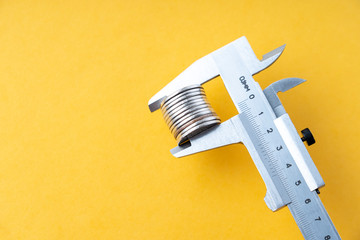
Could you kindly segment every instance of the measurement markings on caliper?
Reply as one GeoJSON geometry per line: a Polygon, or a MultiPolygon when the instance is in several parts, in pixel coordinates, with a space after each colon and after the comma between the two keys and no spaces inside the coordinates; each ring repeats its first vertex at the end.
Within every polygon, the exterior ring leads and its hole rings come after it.
{"type": "MultiPolygon", "coordinates": [[[[308,237],[308,239],[315,239],[315,233],[311,227],[311,213],[316,212],[316,206],[310,209],[306,209],[311,202],[319,202],[312,198],[319,196],[311,194],[302,176],[279,134],[274,124],[269,122],[269,117],[264,110],[261,115],[256,115],[252,113],[251,109],[247,104],[247,99],[238,105],[253,129],[247,129],[249,135],[254,134],[257,148],[262,149],[259,151],[262,161],[266,161],[270,171],[272,178],[279,178],[287,193],[291,201],[288,206],[296,221],[304,235],[308,237]],[[260,118],[266,118],[263,122],[260,118]],[[267,120],[265,128],[264,125],[266,120],[267,120]],[[294,186],[289,185],[294,183],[294,186]],[[302,199],[304,203],[301,203],[302,199]]],[[[324,237],[331,236],[329,235],[325,235],[324,237]]]]}
{"type": "Polygon", "coordinates": [[[274,153],[275,150],[272,150],[271,139],[266,138],[266,135],[275,131],[275,125],[264,129],[261,122],[260,117],[265,117],[264,110],[260,112],[263,114],[254,114],[251,110],[247,103],[248,99],[243,100],[238,105],[241,111],[244,113],[245,117],[250,123],[253,129],[248,130],[249,135],[253,135],[252,132],[254,132],[256,137],[258,141],[256,144],[254,141],[254,145],[261,149],[260,153],[262,153],[261,156],[262,160],[267,162],[271,171],[270,174],[271,177],[278,177],[287,191],[288,185],[286,177],[281,169],[281,165],[279,163],[278,159],[275,158],[274,153]]]}

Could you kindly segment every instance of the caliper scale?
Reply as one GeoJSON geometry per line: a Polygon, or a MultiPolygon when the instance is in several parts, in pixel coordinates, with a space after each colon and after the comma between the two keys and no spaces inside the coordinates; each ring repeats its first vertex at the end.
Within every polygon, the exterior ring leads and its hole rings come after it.
{"type": "MultiPolygon", "coordinates": [[[[198,60],[156,94],[149,102],[149,107],[152,112],[160,108],[170,129],[180,144],[170,151],[176,157],[181,157],[226,145],[238,143],[244,143],[265,183],[267,190],[264,201],[273,212],[287,205],[305,239],[318,239],[327,240],[340,238],[318,195],[320,187],[324,186],[324,182],[317,169],[290,118],[277,96],[277,92],[284,92],[306,81],[298,78],[290,78],[279,80],[263,90],[252,76],[270,66],[282,53],[284,45],[263,56],[262,60],[258,60],[245,37],[241,37],[233,42],[213,52],[198,60]],[[228,92],[237,109],[239,114],[222,123],[211,108],[200,85],[220,75],[228,92]]],[[[304,138],[312,138],[311,132],[306,128],[304,138]]]]}

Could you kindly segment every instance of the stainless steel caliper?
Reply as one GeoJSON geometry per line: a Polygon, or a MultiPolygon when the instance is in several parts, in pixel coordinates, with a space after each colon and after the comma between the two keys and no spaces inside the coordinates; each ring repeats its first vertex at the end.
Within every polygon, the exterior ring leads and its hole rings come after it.
{"type": "Polygon", "coordinates": [[[267,190],[264,201],[273,212],[287,205],[305,239],[335,240],[340,238],[318,195],[320,187],[324,186],[324,182],[302,141],[307,140],[309,145],[314,142],[311,132],[307,129],[303,131],[304,137],[299,136],[289,116],[286,112],[277,95],[278,92],[284,92],[306,81],[298,78],[289,78],[278,81],[263,90],[252,76],[270,66],[281,54],[285,46],[280,47],[263,56],[263,60],[258,60],[245,37],[242,37],[196,61],[149,100],[149,110],[154,111],[164,106],[164,118],[177,138],[187,125],[188,130],[184,133],[179,145],[170,151],[176,157],[180,157],[230,144],[243,143],[248,150],[265,183],[267,190]],[[207,109],[206,102],[199,97],[203,92],[196,87],[220,75],[228,92],[237,109],[239,114],[220,124],[213,124],[217,120],[211,116],[213,112],[207,109]],[[186,89],[186,94],[180,95],[182,89],[186,89]]]}

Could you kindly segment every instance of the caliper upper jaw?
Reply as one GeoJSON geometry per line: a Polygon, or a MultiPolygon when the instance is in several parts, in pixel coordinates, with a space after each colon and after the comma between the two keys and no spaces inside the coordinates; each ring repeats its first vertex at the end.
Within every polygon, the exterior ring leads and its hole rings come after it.
{"type": "Polygon", "coordinates": [[[219,75],[219,72],[215,63],[213,59],[210,54],[196,61],[186,69],[179,75],[151,98],[148,103],[150,111],[153,112],[160,108],[161,103],[166,97],[175,92],[185,87],[193,85],[200,85],[212,79],[219,75]]]}
{"type": "Polygon", "coordinates": [[[151,98],[148,103],[151,112],[155,111],[160,108],[161,102],[169,95],[185,87],[196,84],[200,85],[218,76],[219,75],[219,71],[213,57],[212,57],[214,53],[220,51],[230,45],[234,45],[246,66],[253,75],[263,70],[276,61],[283,51],[286,45],[284,45],[264,55],[262,60],[258,60],[247,39],[244,36],[217,50],[203,57],[196,61],[151,98]]]}

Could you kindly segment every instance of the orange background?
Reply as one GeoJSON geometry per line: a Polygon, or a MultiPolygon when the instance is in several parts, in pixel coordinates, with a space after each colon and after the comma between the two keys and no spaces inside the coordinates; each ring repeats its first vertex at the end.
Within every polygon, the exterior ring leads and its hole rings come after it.
{"type": "MultiPolygon", "coordinates": [[[[279,96],[298,130],[309,126],[318,142],[308,149],[326,184],[320,196],[334,223],[343,239],[360,239],[359,146],[359,110],[360,2],[355,0],[343,1],[67,1],[4,1],[0,2],[0,239],[250,239],[303,239],[288,209],[272,213],[264,204],[265,186],[246,149],[241,145],[230,146],[180,159],[174,158],[168,151],[176,145],[159,112],[150,114],[146,103],[154,94],[197,59],[244,35],[249,41],[258,57],[283,44],[287,44],[285,52],[275,64],[254,77],[263,88],[275,81],[287,77],[301,77],[309,82],[279,96]]],[[[237,113],[221,81],[217,79],[205,85],[208,98],[223,121],[237,113]]]]}

